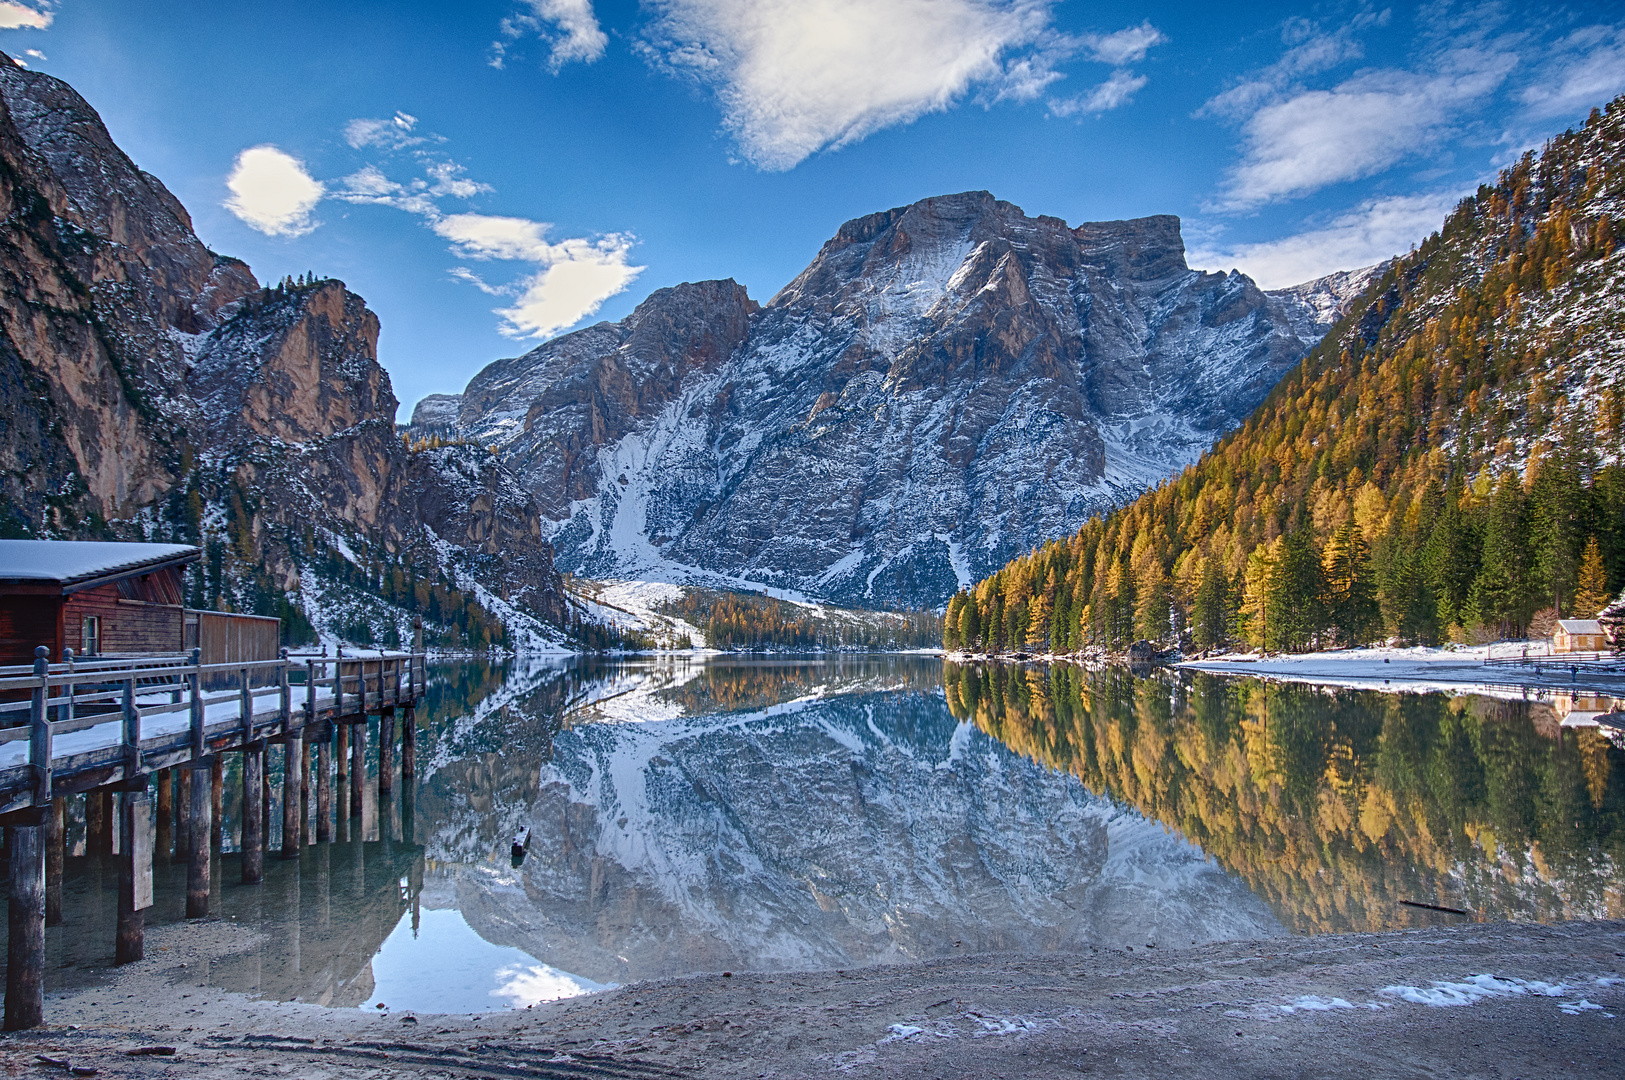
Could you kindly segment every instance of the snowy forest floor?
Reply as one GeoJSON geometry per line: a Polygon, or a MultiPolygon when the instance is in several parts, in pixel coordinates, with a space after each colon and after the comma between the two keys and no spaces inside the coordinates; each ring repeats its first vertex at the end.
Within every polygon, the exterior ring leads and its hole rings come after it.
{"type": "Polygon", "coordinates": [[[998,954],[833,972],[714,975],[649,982],[518,1011],[468,1016],[420,1016],[255,1000],[205,987],[210,958],[248,946],[252,932],[222,921],[149,930],[145,962],[96,972],[89,983],[47,998],[49,1028],[0,1037],[0,1066],[9,1075],[35,1075],[40,1054],[110,1077],[569,1077],[1036,1077],[1098,1075],[1133,1077],[1299,1077],[1306,1076],[1615,1077],[1625,1029],[1625,922],[1459,925],[1411,931],[1038,956],[998,954]],[[128,1056],[130,1049],[174,1046],[174,1056],[128,1056]]]}

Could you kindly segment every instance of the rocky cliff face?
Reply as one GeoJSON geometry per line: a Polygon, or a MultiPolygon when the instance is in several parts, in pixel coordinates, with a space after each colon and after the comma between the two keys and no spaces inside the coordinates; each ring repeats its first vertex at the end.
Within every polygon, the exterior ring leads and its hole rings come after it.
{"type": "Polygon", "coordinates": [[[780,588],[857,603],[941,604],[957,588],[1186,465],[1248,413],[1329,324],[1338,301],[1309,286],[1290,297],[1266,294],[1244,275],[1204,273],[1187,268],[1177,217],[1067,225],[972,191],[848,221],[801,275],[760,308],[732,280],[684,285],[654,293],[625,321],[586,328],[480,372],[459,400],[439,395],[417,419],[454,425],[493,446],[539,500],[562,565],[585,574],[780,588]]]}
{"type": "Polygon", "coordinates": [[[140,171],[112,142],[95,111],[65,83],[0,60],[0,371],[0,528],[9,533],[77,536],[110,534],[202,542],[211,552],[192,602],[285,613],[289,589],[318,624],[331,623],[335,603],[349,606],[346,623],[381,633],[407,613],[340,584],[331,570],[336,552],[358,576],[376,582],[387,564],[455,591],[473,592],[513,618],[561,621],[562,591],[534,502],[483,447],[407,447],[394,431],[396,399],[377,357],[378,319],[339,281],[262,288],[244,263],[211,253],[195,236],[185,210],[156,178],[140,171]]]}

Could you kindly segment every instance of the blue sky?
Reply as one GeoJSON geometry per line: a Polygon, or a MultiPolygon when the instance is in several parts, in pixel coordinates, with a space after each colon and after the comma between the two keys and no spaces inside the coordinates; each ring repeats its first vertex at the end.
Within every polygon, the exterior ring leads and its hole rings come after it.
{"type": "Polygon", "coordinates": [[[1625,19],[1617,5],[1084,3],[1071,0],[471,0],[456,3],[0,0],[0,50],[72,83],[102,114],[119,145],[181,198],[210,247],[247,260],[263,282],[309,271],[344,279],[382,318],[381,356],[407,412],[423,393],[457,391],[485,364],[575,326],[623,316],[652,290],[686,280],[733,276],[763,302],[796,274],[844,220],[937,194],[977,189],[1071,223],[1164,213],[1181,215],[1193,267],[1244,270],[1272,288],[1376,261],[1421,239],[1463,193],[1625,88],[1625,19]]]}

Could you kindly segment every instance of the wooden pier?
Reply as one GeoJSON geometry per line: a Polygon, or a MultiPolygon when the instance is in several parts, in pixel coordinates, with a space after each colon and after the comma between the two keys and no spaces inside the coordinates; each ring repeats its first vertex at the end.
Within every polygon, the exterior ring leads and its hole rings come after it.
{"type": "Polygon", "coordinates": [[[203,665],[198,655],[75,658],[70,650],[55,664],[42,645],[31,668],[0,668],[0,824],[6,827],[10,870],[5,1030],[29,1029],[43,1023],[45,926],[60,921],[65,799],[86,794],[87,853],[110,853],[113,828],[118,829],[118,910],[114,953],[119,964],[143,958],[144,910],[152,904],[153,858],[168,856],[187,864],[186,914],[190,919],[209,916],[211,856],[221,842],[222,754],[242,753],[241,874],[245,885],[262,881],[270,801],[269,755],[280,746],[283,764],[281,857],[297,858],[305,840],[313,793],[317,843],[332,840],[334,765],[343,777],[348,742],[351,806],[359,809],[365,774],[366,723],[380,717],[379,801],[391,799],[397,766],[408,792],[415,772],[415,706],[424,695],[426,676],[421,620],[416,620],[410,652],[371,651],[335,656],[281,653],[278,659],[203,665]]]}

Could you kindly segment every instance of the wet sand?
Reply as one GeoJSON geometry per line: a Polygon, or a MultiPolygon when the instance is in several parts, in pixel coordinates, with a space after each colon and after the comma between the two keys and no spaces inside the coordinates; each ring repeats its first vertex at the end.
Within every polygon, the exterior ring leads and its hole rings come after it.
{"type": "Polygon", "coordinates": [[[64,1066],[37,1063],[40,1054],[113,1077],[588,1077],[1076,1077],[1302,1077],[1307,1076],[1618,1077],[1625,1043],[1625,922],[1472,925],[1390,933],[1040,956],[994,954],[840,972],[711,975],[634,984],[611,992],[524,1009],[469,1016],[435,1016],[263,1001],[205,986],[210,960],[255,944],[256,932],[223,921],[157,927],[148,932],[148,959],[122,969],[99,969],[46,1001],[49,1028],[0,1038],[0,1065],[10,1075],[70,1075],[64,1066]],[[174,1056],[128,1056],[129,1049],[173,1045],[174,1056]]]}

